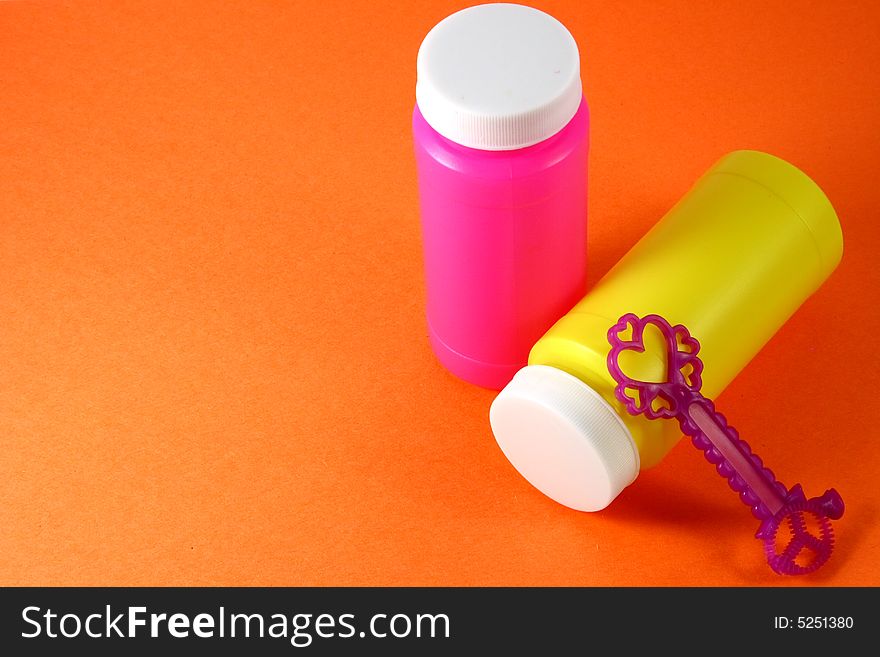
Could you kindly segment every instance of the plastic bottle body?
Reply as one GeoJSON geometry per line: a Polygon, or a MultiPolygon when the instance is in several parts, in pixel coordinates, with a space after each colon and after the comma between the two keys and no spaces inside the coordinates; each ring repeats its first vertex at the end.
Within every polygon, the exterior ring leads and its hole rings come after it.
{"type": "MultiPolygon", "coordinates": [[[[613,395],[614,382],[607,370],[607,331],[623,313],[659,314],[674,324],[683,323],[700,342],[704,368],[702,392],[711,398],[719,394],[792,314],[830,275],[843,254],[839,221],[825,195],[805,174],[783,161],[763,153],[739,150],[719,160],[694,186],[585,296],[536,343],[529,356],[529,365],[547,366],[576,377],[599,396],[628,430],[603,435],[600,446],[588,445],[595,469],[591,476],[603,477],[610,472],[611,486],[605,481],[592,499],[572,473],[568,488],[552,497],[567,505],[591,511],[606,506],[635,475],[626,470],[655,466],[681,437],[676,422],[653,421],[628,415],[613,395]],[[630,439],[637,450],[637,458],[608,467],[608,444],[630,439]]],[[[521,400],[505,399],[505,390],[493,405],[493,428],[505,454],[530,481],[546,493],[553,485],[554,472],[534,466],[535,454],[521,451],[531,438],[517,433],[508,419],[510,408],[521,409],[521,400]]],[[[662,376],[666,366],[659,358],[640,359],[639,379],[662,376]]],[[[591,418],[582,420],[572,416],[585,445],[591,441],[591,418]]],[[[552,444],[550,430],[541,439],[552,444]]],[[[560,461],[572,458],[561,451],[560,461]]],[[[580,447],[570,441],[565,449],[580,447]]],[[[596,405],[590,412],[605,412],[596,405]]]]}
{"type": "Polygon", "coordinates": [[[463,379],[488,388],[501,389],[525,363],[533,343],[585,293],[586,273],[587,164],[589,121],[585,99],[565,128],[546,140],[522,149],[490,151],[464,147],[440,135],[424,120],[417,105],[412,116],[418,176],[427,294],[427,319],[432,348],[445,367],[463,379]]]}

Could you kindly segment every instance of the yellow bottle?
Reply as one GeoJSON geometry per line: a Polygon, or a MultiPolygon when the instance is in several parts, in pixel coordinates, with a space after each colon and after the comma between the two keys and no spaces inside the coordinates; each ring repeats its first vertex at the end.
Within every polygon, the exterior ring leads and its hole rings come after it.
{"type": "MultiPolygon", "coordinates": [[[[681,436],[677,423],[629,416],[613,395],[614,383],[606,367],[608,329],[625,313],[659,314],[674,324],[683,323],[700,342],[704,365],[702,393],[711,398],[717,396],[803,302],[832,272],[842,256],[842,234],[835,211],[820,188],[797,168],[773,156],[755,151],[738,151],[721,158],[694,186],[569,313],[560,319],[532,348],[528,366],[520,370],[494,401],[490,413],[491,427],[504,454],[526,479],[557,502],[582,511],[603,509],[645,468],[657,464],[681,436]]],[[[640,374],[665,371],[663,363],[649,356],[633,367],[642,368],[640,374]]]]}

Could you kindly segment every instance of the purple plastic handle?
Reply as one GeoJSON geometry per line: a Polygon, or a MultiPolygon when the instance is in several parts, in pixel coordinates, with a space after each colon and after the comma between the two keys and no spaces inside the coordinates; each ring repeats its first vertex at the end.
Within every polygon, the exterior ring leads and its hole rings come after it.
{"type": "Polygon", "coordinates": [[[631,313],[622,316],[607,332],[611,349],[607,358],[608,369],[616,382],[615,395],[631,415],[644,414],[648,419],[677,418],[683,432],[691,437],[693,442],[761,522],[756,537],[763,541],[769,565],[778,574],[803,574],[814,571],[827,561],[833,549],[833,532],[829,520],[840,518],[844,510],[843,500],[834,489],[827,490],[821,497],[806,499],[799,483],[789,489],[776,479],[773,473],[739,436],[737,432],[715,408],[714,403],[700,394],[703,366],[698,356],[700,344],[682,324],[673,326],[661,316],[652,314],[641,317],[631,313]],[[658,329],[664,338],[667,368],[663,382],[645,382],[628,377],[619,366],[619,356],[625,351],[645,352],[644,331],[649,324],[658,329]],[[778,531],[785,522],[791,537],[783,547],[777,543],[778,531]],[[813,515],[819,530],[813,533],[808,526],[808,515],[813,515]],[[621,337],[629,331],[629,338],[621,337]]]}

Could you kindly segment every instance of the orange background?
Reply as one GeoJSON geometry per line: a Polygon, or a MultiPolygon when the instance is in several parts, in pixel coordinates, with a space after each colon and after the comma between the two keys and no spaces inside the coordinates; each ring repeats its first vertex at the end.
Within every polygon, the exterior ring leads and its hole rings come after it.
{"type": "Polygon", "coordinates": [[[595,281],[723,154],[738,147],[767,150],[800,166],[825,189],[842,218],[846,247],[842,265],[719,399],[721,408],[786,483],[802,482],[810,495],[835,485],[849,505],[837,527],[838,551],[825,569],[801,581],[772,575],[752,534],[757,524],[696,451],[683,443],[601,514],[584,514],[559,506],[530,487],[505,460],[490,434],[486,415],[494,393],[464,384],[440,368],[427,345],[414,163],[410,130],[417,48],[426,31],[464,2],[435,2],[406,7],[350,2],[151,2],[0,2],[0,583],[30,585],[655,585],[878,584],[880,481],[877,438],[878,304],[880,101],[880,19],[876,3],[700,2],[536,2],[567,25],[581,46],[585,86],[593,114],[590,183],[590,281],[595,281]]]}

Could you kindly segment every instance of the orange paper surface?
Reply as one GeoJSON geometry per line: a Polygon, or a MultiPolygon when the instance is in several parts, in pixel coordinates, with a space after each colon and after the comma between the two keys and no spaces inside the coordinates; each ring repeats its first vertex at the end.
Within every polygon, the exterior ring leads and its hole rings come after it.
{"type": "Polygon", "coordinates": [[[281,2],[3,2],[0,13],[0,585],[878,585],[880,462],[877,438],[878,308],[880,101],[880,14],[875,3],[698,2],[536,2],[568,27],[581,47],[584,82],[593,117],[590,171],[590,281],[596,281],[723,153],[740,148],[764,149],[803,168],[829,194],[843,225],[846,252],[839,268],[718,400],[719,407],[783,481],[817,495],[834,485],[848,504],[831,562],[810,578],[783,579],[770,572],[754,534],[756,522],[696,450],[683,443],[601,514],[582,514],[558,505],[531,488],[502,456],[486,418],[494,393],[459,382],[437,364],[427,344],[416,188],[410,129],[417,47],[427,30],[463,3],[281,2]]]}

